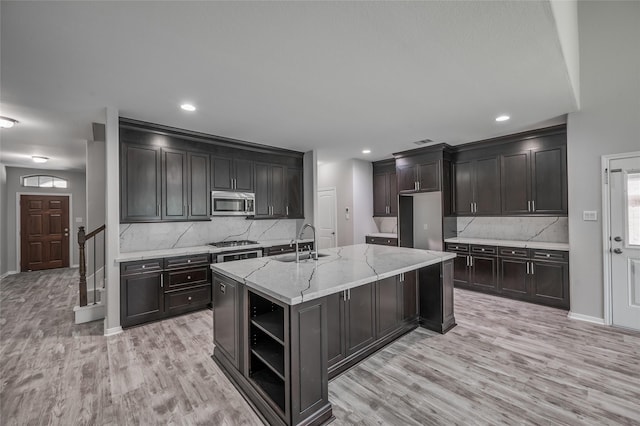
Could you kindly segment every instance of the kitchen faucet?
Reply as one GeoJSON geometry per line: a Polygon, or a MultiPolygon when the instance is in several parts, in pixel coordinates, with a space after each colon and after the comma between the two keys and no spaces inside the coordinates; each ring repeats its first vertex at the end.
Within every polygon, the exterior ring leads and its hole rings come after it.
{"type": "Polygon", "coordinates": [[[318,252],[316,236],[316,230],[314,226],[306,222],[301,229],[296,239],[290,242],[290,247],[295,241],[296,263],[299,263],[299,241],[302,237],[302,235],[307,227],[311,228],[313,231],[313,250],[310,251],[310,258],[314,260],[318,260],[318,252]]]}

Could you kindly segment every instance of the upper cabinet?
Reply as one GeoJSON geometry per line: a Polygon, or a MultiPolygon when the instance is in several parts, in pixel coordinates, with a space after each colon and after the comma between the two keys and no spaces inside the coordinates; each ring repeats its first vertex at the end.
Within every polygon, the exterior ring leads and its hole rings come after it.
{"type": "Polygon", "coordinates": [[[492,157],[456,162],[452,166],[454,183],[453,188],[453,213],[460,215],[500,215],[500,159],[496,156],[492,157]]]}
{"type": "Polygon", "coordinates": [[[120,118],[120,163],[121,223],[144,222],[210,220],[211,206],[211,190],[256,192],[256,218],[303,218],[303,168],[302,153],[243,142],[120,118]]]}
{"type": "Polygon", "coordinates": [[[428,160],[416,158],[417,159],[410,159],[404,164],[397,166],[398,184],[398,192],[428,192],[440,190],[440,184],[439,161],[435,160],[428,161],[428,160]]]}
{"type": "Polygon", "coordinates": [[[254,165],[252,161],[246,158],[248,153],[238,152],[236,157],[229,156],[211,155],[211,162],[212,169],[211,180],[212,178],[211,186],[212,190],[223,190],[247,192],[254,192],[254,165]]]}
{"type": "Polygon", "coordinates": [[[394,160],[385,160],[373,164],[373,206],[374,210],[373,215],[377,217],[384,217],[389,216],[393,217],[397,216],[398,203],[397,194],[398,194],[397,177],[394,160]]]}

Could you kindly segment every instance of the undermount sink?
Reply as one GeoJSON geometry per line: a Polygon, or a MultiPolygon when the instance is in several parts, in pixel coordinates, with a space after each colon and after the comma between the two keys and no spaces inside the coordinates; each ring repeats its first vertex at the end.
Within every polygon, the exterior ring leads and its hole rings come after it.
{"type": "MultiPolygon", "coordinates": [[[[281,262],[285,262],[287,263],[296,261],[296,257],[295,253],[288,253],[290,254],[286,254],[275,256],[274,255],[273,259],[281,262]]],[[[310,254],[307,252],[303,253],[300,253],[299,258],[300,261],[310,260],[310,254]]],[[[329,256],[329,254],[318,253],[318,258],[329,256]]]]}

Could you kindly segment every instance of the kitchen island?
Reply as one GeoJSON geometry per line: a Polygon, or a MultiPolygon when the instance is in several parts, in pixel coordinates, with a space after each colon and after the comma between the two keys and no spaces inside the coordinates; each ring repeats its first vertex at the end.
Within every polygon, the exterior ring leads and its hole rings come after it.
{"type": "Polygon", "coordinates": [[[213,264],[214,336],[215,347],[213,358],[268,424],[296,425],[322,424],[332,419],[331,405],[328,400],[328,380],[419,325],[443,333],[455,326],[453,311],[453,259],[456,254],[441,252],[364,244],[321,250],[319,260],[306,259],[297,263],[293,254],[217,264],[213,264]]]}

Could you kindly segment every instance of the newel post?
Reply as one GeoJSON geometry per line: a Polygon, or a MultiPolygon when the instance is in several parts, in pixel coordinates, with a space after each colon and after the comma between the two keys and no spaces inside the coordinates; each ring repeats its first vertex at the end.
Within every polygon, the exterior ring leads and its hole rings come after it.
{"type": "Polygon", "coordinates": [[[86,268],[85,245],[86,239],[85,234],[85,230],[83,226],[80,226],[78,232],[79,258],[79,284],[80,306],[87,306],[87,296],[86,273],[86,268]]]}

